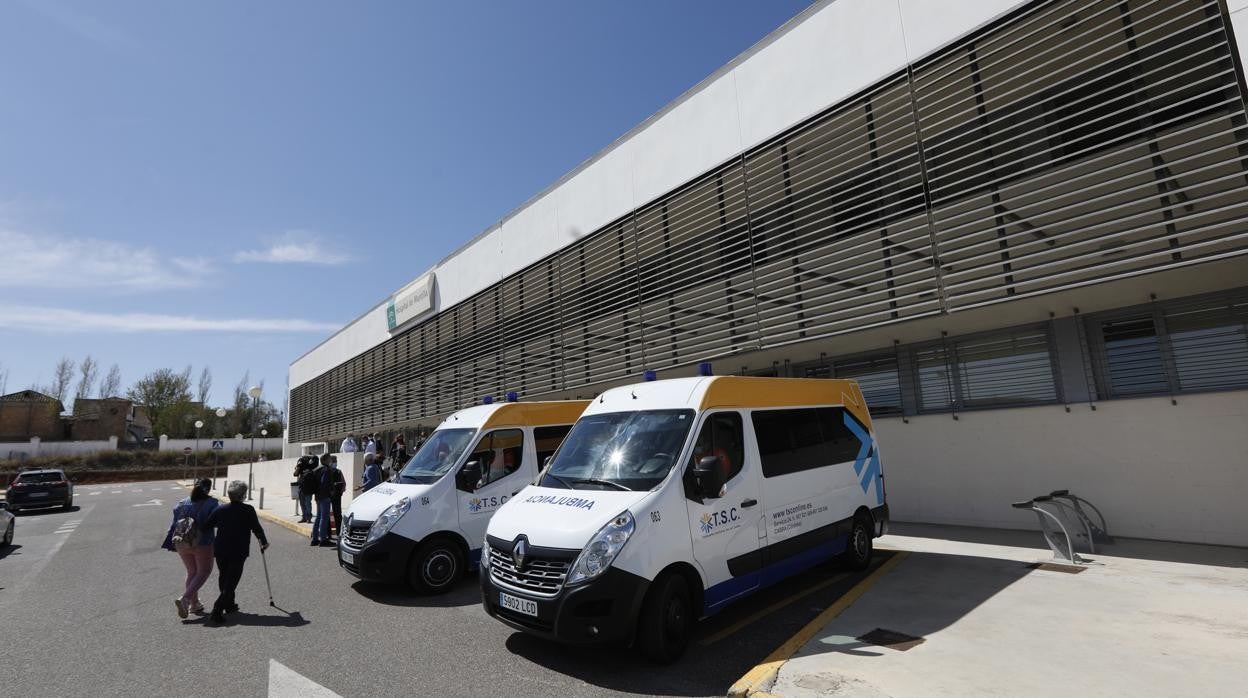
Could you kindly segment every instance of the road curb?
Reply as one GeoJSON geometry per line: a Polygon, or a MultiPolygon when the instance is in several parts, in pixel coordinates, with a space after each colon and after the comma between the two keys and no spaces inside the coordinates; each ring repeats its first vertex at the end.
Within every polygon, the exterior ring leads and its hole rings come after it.
{"type": "Polygon", "coordinates": [[[895,551],[892,556],[823,611],[732,685],[728,691],[727,696],[751,696],[757,698],[765,698],[783,665],[804,645],[830,622],[852,604],[877,582],[909,555],[908,551],[895,551]]]}
{"type": "MultiPolygon", "coordinates": [[[[293,521],[290,521],[279,515],[263,510],[257,508],[256,511],[259,518],[265,521],[275,524],[298,534],[310,537],[312,530],[311,524],[304,524],[293,521]]],[[[217,495],[216,498],[222,502],[228,502],[228,498],[217,495]]]]}

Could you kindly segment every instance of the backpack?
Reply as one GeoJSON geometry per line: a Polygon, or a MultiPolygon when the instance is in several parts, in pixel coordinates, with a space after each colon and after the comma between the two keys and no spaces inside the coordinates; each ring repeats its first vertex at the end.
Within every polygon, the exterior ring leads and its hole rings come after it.
{"type": "Polygon", "coordinates": [[[193,514],[193,508],[188,514],[176,520],[174,526],[171,541],[175,549],[179,551],[192,549],[199,543],[201,532],[199,524],[193,514]]]}

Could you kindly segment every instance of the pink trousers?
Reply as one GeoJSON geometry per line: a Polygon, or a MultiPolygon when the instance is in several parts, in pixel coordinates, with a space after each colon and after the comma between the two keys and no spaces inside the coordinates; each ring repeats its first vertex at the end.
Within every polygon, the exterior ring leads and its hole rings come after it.
{"type": "Polygon", "coordinates": [[[187,571],[184,592],[182,598],[192,607],[198,607],[202,605],[198,597],[198,591],[208,579],[213,569],[213,546],[198,545],[191,549],[177,551],[187,571]]]}

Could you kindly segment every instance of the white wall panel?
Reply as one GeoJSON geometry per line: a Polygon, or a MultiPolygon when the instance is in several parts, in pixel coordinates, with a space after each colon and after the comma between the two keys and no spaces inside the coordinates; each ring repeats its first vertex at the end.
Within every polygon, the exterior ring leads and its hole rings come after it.
{"type": "Polygon", "coordinates": [[[887,0],[840,0],[826,6],[742,63],[735,70],[741,118],[742,143],[745,148],[755,145],[796,123],[864,88],[905,65],[906,55],[897,3],[887,0]]]}
{"type": "Polygon", "coordinates": [[[1111,535],[1227,545],[1248,545],[1248,509],[1242,501],[1248,485],[1248,391],[1178,396],[1177,406],[1165,397],[1098,402],[1096,411],[1077,404],[1069,414],[1060,406],[965,412],[955,421],[945,414],[876,421],[891,513],[895,520],[1005,528],[1036,528],[1034,513],[1011,508],[1010,503],[1065,488],[1091,501],[1105,513],[1111,535]]]}
{"type": "Polygon", "coordinates": [[[544,258],[568,243],[558,235],[559,221],[558,210],[553,192],[532,203],[504,222],[499,240],[499,269],[505,269],[504,276],[544,258]]]}
{"type": "Polygon", "coordinates": [[[503,263],[501,243],[503,232],[501,228],[495,228],[438,265],[435,269],[438,292],[437,308],[439,312],[454,306],[478,292],[500,281],[504,276],[514,270],[511,263],[503,263]]]}
{"type": "Polygon", "coordinates": [[[635,207],[633,184],[633,153],[636,145],[630,141],[625,141],[570,179],[548,197],[556,202],[558,213],[559,247],[565,246],[620,217],[635,207]]]}
{"type": "MultiPolygon", "coordinates": [[[[385,303],[373,308],[356,320],[291,364],[289,376],[290,388],[294,388],[341,364],[347,360],[379,344],[389,337],[385,314],[385,303]]],[[[349,283],[349,275],[344,275],[340,283],[349,283]]]]}
{"type": "Polygon", "coordinates": [[[1231,26],[1236,42],[1242,65],[1248,65],[1248,11],[1244,11],[1248,6],[1248,0],[1231,0],[1228,4],[1231,13],[1231,26]]]}
{"type": "Polygon", "coordinates": [[[1025,4],[1027,0],[976,0],[951,2],[947,0],[898,0],[905,33],[908,60],[915,61],[988,23],[1010,11],[1025,4]]]}
{"type": "Polygon", "coordinates": [[[739,134],[736,95],[731,74],[726,74],[702,88],[697,94],[669,111],[632,138],[630,144],[633,150],[633,191],[639,205],[656,198],[719,164],[741,150],[739,134]]]}

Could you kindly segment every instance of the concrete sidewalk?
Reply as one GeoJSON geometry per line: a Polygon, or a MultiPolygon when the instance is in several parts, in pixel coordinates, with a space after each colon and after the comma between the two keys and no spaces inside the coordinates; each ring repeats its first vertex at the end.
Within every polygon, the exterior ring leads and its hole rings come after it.
{"type": "Polygon", "coordinates": [[[1033,568],[1027,564],[1052,560],[1038,533],[899,524],[878,545],[910,554],[811,638],[780,669],[772,686],[757,686],[753,691],[785,696],[953,696],[986,695],[1037,696],[1068,692],[1093,696],[1246,695],[1248,681],[1248,549],[1125,540],[1087,557],[1093,561],[1077,574],[1033,568]],[[889,648],[858,639],[879,628],[918,639],[889,648]]]}

